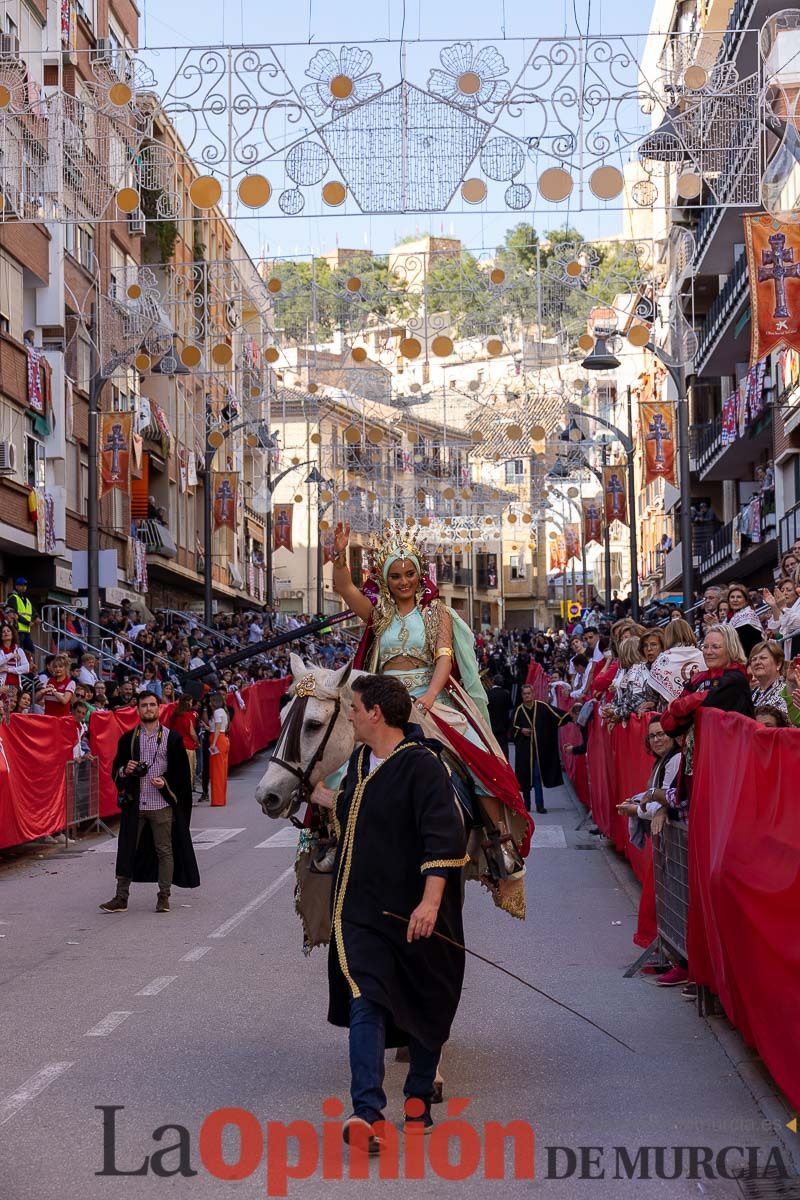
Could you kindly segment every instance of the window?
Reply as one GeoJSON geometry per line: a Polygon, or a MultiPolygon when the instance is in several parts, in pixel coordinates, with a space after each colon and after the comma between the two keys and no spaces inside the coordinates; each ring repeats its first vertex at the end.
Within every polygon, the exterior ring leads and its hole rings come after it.
{"type": "Polygon", "coordinates": [[[24,477],[29,488],[43,490],[46,482],[45,469],[45,449],[43,441],[29,431],[25,436],[25,452],[24,477]]]}
{"type": "Polygon", "coordinates": [[[94,232],[91,226],[80,225],[77,231],[77,244],[78,252],[77,257],[82,266],[88,271],[94,272],[94,232]]]}
{"type": "Polygon", "coordinates": [[[522,580],[526,577],[524,556],[520,555],[512,555],[510,558],[510,577],[512,581],[517,580],[522,580]]]}
{"type": "Polygon", "coordinates": [[[4,333],[8,334],[10,331],[10,323],[8,317],[0,313],[0,333],[4,333]]]}
{"type": "Polygon", "coordinates": [[[78,498],[79,504],[77,511],[83,516],[87,515],[88,511],[89,476],[88,457],[87,451],[79,450],[79,467],[80,493],[78,498]]]}
{"type": "Polygon", "coordinates": [[[506,484],[520,483],[524,477],[524,463],[522,459],[514,459],[506,462],[505,467],[505,480],[506,484]]]}

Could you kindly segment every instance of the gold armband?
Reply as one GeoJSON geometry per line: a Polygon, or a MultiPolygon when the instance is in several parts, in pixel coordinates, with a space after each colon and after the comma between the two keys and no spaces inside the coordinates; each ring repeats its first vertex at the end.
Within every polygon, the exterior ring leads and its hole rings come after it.
{"type": "Polygon", "coordinates": [[[435,656],[436,661],[441,657],[446,656],[452,659],[453,657],[453,650],[448,647],[441,647],[436,651],[435,656]]]}

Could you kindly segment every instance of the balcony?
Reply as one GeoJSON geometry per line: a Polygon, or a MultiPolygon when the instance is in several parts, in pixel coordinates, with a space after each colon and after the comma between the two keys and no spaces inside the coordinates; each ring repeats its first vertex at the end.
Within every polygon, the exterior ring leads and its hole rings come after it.
{"type": "Polygon", "coordinates": [[[733,315],[747,294],[747,256],[743,252],[736,261],[718,297],[713,303],[698,332],[698,350],[696,358],[696,371],[702,375],[709,359],[733,315]]]}
{"type": "Polygon", "coordinates": [[[779,527],[779,537],[780,555],[785,554],[800,536],[800,501],[787,511],[781,519],[779,527]]]}
{"type": "Polygon", "coordinates": [[[27,356],[25,347],[6,334],[0,332],[0,389],[3,395],[24,406],[28,406],[27,373],[27,356]]]}
{"type": "Polygon", "coordinates": [[[135,522],[136,536],[145,545],[147,554],[172,559],[177,557],[178,551],[176,543],[168,527],[153,518],[135,522]]]}
{"type": "Polygon", "coordinates": [[[702,481],[744,480],[750,476],[752,464],[759,462],[763,456],[771,451],[772,443],[773,409],[769,407],[746,429],[744,434],[729,442],[723,440],[721,414],[707,425],[693,427],[692,443],[694,454],[693,466],[702,481]]]}
{"type": "Polygon", "coordinates": [[[739,578],[745,581],[756,573],[774,565],[777,554],[776,540],[777,536],[774,512],[765,515],[760,524],[757,538],[742,531],[748,527],[744,521],[750,510],[750,503],[744,505],[738,517],[719,530],[710,538],[696,545],[696,561],[704,583],[723,583],[739,578]]]}

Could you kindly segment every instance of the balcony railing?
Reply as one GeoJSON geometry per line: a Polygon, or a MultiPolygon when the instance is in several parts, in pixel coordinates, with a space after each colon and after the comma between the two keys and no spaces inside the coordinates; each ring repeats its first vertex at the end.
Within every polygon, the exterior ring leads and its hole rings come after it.
{"type": "Polygon", "coordinates": [[[707,573],[733,558],[733,532],[734,522],[730,522],[710,537],[706,538],[700,534],[694,541],[693,549],[695,557],[699,562],[701,572],[707,573]]]}
{"type": "Polygon", "coordinates": [[[756,4],[758,0],[736,0],[729,17],[726,31],[723,37],[721,57],[723,61],[732,61],[736,58],[742,38],[756,4]]]}
{"type": "Polygon", "coordinates": [[[781,555],[786,554],[793,544],[800,536],[800,501],[786,512],[780,521],[779,530],[781,555]]]}
{"type": "Polygon", "coordinates": [[[713,421],[699,425],[692,426],[690,430],[690,438],[691,456],[694,461],[694,468],[698,471],[702,471],[705,467],[716,455],[722,447],[722,417],[719,413],[713,421]]]}
{"type": "Polygon", "coordinates": [[[139,520],[135,524],[137,539],[145,544],[147,553],[168,558],[176,558],[178,553],[176,543],[168,527],[154,519],[139,520]]]}
{"type": "Polygon", "coordinates": [[[719,295],[712,305],[699,331],[696,363],[699,372],[715,340],[726,324],[738,300],[745,291],[747,276],[747,256],[743,252],[735,263],[719,295]]]}

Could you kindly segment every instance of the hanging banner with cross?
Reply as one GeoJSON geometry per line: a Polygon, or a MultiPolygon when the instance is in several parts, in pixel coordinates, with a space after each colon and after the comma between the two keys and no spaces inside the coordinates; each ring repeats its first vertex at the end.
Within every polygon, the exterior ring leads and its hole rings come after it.
{"type": "Polygon", "coordinates": [[[99,475],[99,498],[108,492],[117,489],[126,493],[130,491],[132,413],[107,412],[100,415],[100,453],[101,469],[99,475]]]}
{"type": "Polygon", "coordinates": [[[800,227],[779,223],[767,215],[744,215],[745,240],[747,252],[752,316],[750,365],[754,366],[779,346],[786,346],[800,351],[800,227]]]}
{"type": "Polygon", "coordinates": [[[645,486],[658,479],[663,479],[677,487],[676,469],[674,411],[671,403],[659,401],[642,401],[640,405],[640,424],[644,453],[645,477],[645,486]]]}
{"type": "Polygon", "coordinates": [[[584,499],[582,503],[583,519],[583,544],[587,545],[592,542],[601,544],[603,540],[603,533],[602,512],[599,499],[584,499]]]}
{"type": "Polygon", "coordinates": [[[604,508],[606,524],[610,525],[616,520],[626,525],[628,520],[625,483],[623,467],[611,466],[602,467],[603,475],[604,508]]]}
{"type": "Polygon", "coordinates": [[[564,537],[566,557],[567,564],[572,558],[579,558],[581,555],[580,530],[578,525],[572,524],[566,524],[564,530],[564,537]]]}
{"type": "Polygon", "coordinates": [[[549,571],[564,571],[566,567],[567,561],[566,542],[563,533],[559,532],[555,536],[551,538],[549,548],[549,571]]]}
{"type": "Polygon", "coordinates": [[[294,505],[290,503],[273,505],[273,550],[284,549],[293,553],[292,528],[294,505]]]}
{"type": "Polygon", "coordinates": [[[237,501],[239,474],[235,472],[212,472],[214,531],[226,526],[234,530],[236,529],[237,501]]]}

